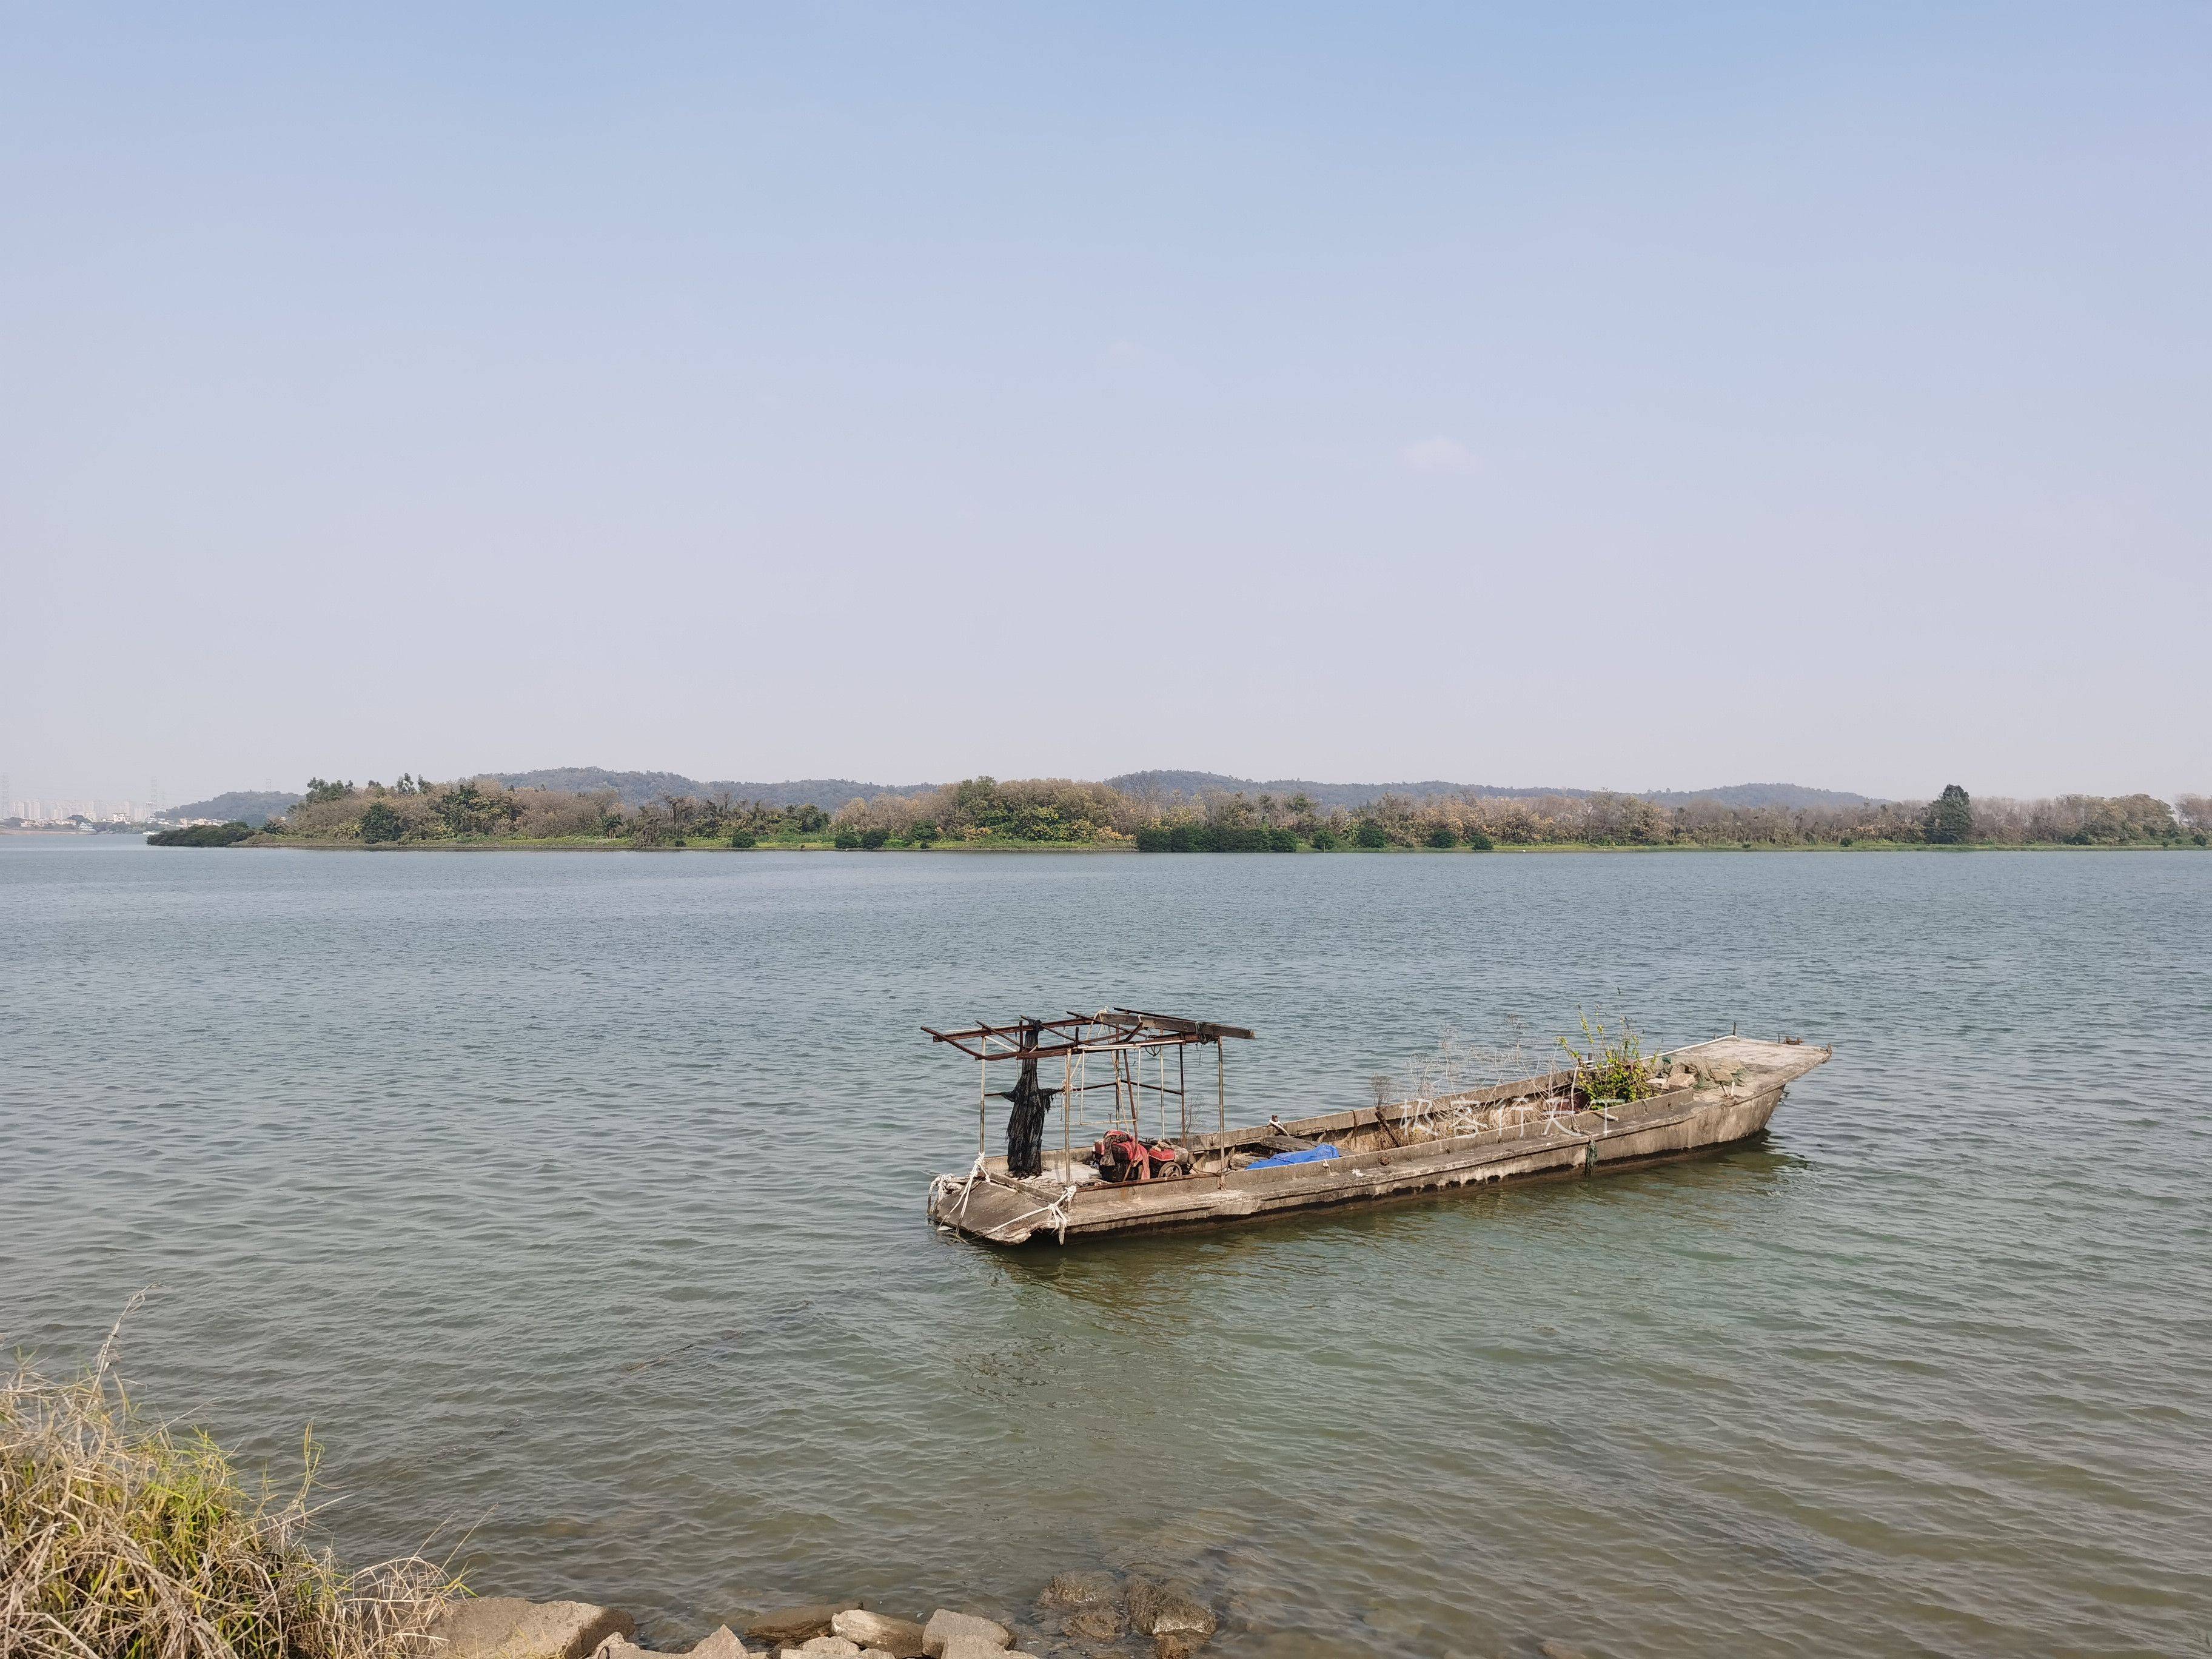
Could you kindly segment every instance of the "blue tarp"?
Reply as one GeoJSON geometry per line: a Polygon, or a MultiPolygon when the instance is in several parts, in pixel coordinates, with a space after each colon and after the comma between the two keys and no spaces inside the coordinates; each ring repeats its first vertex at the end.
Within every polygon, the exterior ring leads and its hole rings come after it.
{"type": "Polygon", "coordinates": [[[1337,1158],[1340,1155],[1334,1145],[1324,1144],[1310,1149],[1277,1154],[1248,1165],[1248,1169],[1261,1169],[1311,1163],[1337,1158]]]}

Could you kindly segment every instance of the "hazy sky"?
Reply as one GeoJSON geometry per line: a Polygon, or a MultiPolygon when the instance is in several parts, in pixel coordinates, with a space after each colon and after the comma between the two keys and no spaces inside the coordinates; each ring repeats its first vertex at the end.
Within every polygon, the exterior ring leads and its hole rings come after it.
{"type": "Polygon", "coordinates": [[[192,795],[267,781],[589,763],[748,779],[827,775],[897,781],[1188,766],[1255,775],[1676,787],[1777,778],[1889,793],[2212,789],[2206,686],[2212,539],[2212,9],[2203,5],[1144,6],[0,7],[0,763],[19,794],[192,795]]]}

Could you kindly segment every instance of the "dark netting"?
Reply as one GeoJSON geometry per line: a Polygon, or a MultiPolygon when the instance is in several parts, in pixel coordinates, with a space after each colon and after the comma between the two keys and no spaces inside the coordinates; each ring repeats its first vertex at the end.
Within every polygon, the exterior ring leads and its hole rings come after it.
{"type": "MultiPolygon", "coordinates": [[[[1036,1060],[1024,1057],[1016,1086],[999,1096],[1011,1103],[1007,1129],[1006,1154],[1008,1172],[1014,1176],[1035,1176],[1043,1172],[1042,1146],[1045,1121],[1056,1091],[1038,1086],[1036,1060]]],[[[1033,1047],[1039,1027],[1035,1021],[1023,1022],[1023,1048],[1033,1047]]]]}

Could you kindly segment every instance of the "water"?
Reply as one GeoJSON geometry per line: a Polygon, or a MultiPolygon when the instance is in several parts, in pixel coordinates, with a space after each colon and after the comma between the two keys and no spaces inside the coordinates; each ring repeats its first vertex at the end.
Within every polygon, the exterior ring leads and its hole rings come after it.
{"type": "Polygon", "coordinates": [[[2212,1023],[2212,859],[2191,854],[1186,858],[167,852],[90,840],[0,842],[0,1340],[73,1365],[141,1285],[162,1285],[128,1328],[126,1368],[145,1397],[282,1466],[311,1420],[344,1496],[326,1518],[349,1557],[412,1548],[434,1525],[467,1528],[480,1589],[615,1601],[672,1642],[763,1605],[844,1594],[915,1612],[947,1603],[1020,1612],[1052,1571],[1133,1561],[1189,1573],[1229,1608],[1220,1655],[1525,1653],[1547,1637],[1609,1655],[2201,1651],[2212,1620],[2212,1150],[2203,1087],[2212,1023]],[[1081,1249],[1002,1255],[932,1234],[921,1218],[927,1178],[972,1156],[974,1078],[917,1026],[1116,1002],[1190,1012],[1257,1028],[1229,1057],[1241,1117],[1346,1106],[1442,1029],[1568,1028],[1579,1005],[1628,1010],[1663,1036],[1786,1030],[1837,1045],[1754,1147],[1638,1174],[1081,1249]]]}

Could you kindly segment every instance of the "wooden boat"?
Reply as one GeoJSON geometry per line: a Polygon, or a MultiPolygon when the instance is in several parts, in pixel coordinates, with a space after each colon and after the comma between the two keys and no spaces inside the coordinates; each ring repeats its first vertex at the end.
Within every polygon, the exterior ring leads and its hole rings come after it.
{"type": "Polygon", "coordinates": [[[978,1152],[969,1170],[934,1178],[927,1206],[934,1225],[1001,1246],[1110,1236],[1172,1227],[1245,1221],[1285,1212],[1520,1180],[1612,1173],[1736,1143],[1763,1131],[1790,1083],[1832,1057],[1832,1048],[1729,1035],[1654,1055],[1632,1098],[1610,1099],[1583,1066],[1243,1129],[1226,1127],[1225,1039],[1252,1039],[1248,1029],[1117,1008],[1091,1015],[928,1035],[979,1060],[978,1152]],[[1194,1128],[1188,1051],[1209,1047],[1215,1052],[1215,1128],[1194,1128]],[[1093,1091],[1113,1091],[1108,1141],[1078,1143],[1071,1123],[1093,1091]],[[990,1102],[1008,1101],[1006,1152],[988,1152],[990,1102]],[[1046,1150],[1041,1130],[1055,1096],[1061,1104],[1061,1146],[1046,1150]],[[1012,1089],[992,1093],[990,1066],[1007,1060],[1019,1069],[1012,1089]],[[1062,1080],[1048,1088],[1038,1078],[1057,1060],[1062,1080]],[[1133,1141],[1147,1149],[1124,1164],[1116,1155],[1133,1141]],[[1146,1141],[1143,1120],[1157,1115],[1160,1134],[1146,1141]]]}

